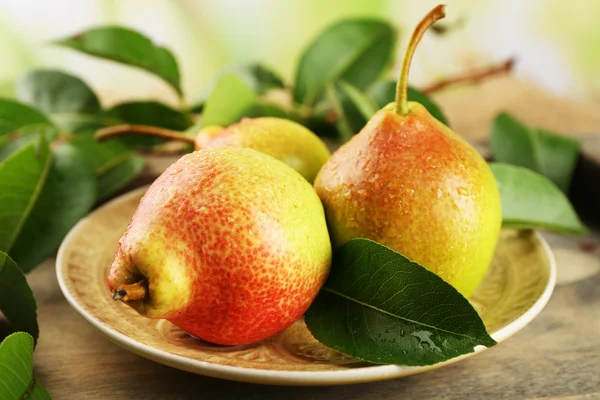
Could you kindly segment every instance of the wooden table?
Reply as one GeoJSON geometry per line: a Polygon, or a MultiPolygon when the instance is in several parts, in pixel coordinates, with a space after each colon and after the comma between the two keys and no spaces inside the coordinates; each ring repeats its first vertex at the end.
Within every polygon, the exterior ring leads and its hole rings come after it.
{"type": "MultiPolygon", "coordinates": [[[[27,277],[37,299],[41,335],[35,355],[35,372],[54,399],[240,399],[380,399],[536,399],[543,398],[576,400],[583,399],[600,399],[600,272],[600,236],[577,241],[554,236],[549,236],[558,261],[558,284],[548,305],[534,321],[510,339],[479,355],[434,371],[389,381],[337,387],[276,387],[231,382],[199,376],[166,367],[129,353],[106,339],[85,322],[66,302],[56,282],[54,260],[50,259],[27,277]]],[[[531,115],[530,122],[564,131],[600,130],[597,108],[571,106],[517,85],[514,81],[498,80],[473,89],[471,93],[459,92],[456,98],[440,97],[443,108],[448,111],[451,124],[473,140],[481,139],[481,131],[489,129],[490,118],[502,109],[511,109],[527,121],[526,115],[531,115]],[[466,116],[458,105],[468,103],[469,96],[472,102],[483,97],[496,102],[494,106],[486,105],[476,119],[472,110],[466,116]],[[572,118],[571,125],[564,118],[572,118]],[[509,94],[502,98],[501,92],[509,94]],[[521,108],[526,103],[528,110],[521,108]]]]}

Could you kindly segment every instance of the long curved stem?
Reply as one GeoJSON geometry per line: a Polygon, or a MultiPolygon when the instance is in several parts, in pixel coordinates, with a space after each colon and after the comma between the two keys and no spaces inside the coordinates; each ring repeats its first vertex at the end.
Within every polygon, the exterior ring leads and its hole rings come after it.
{"type": "Polygon", "coordinates": [[[194,138],[182,134],[178,131],[163,128],[144,125],[126,124],[108,127],[98,130],[95,135],[96,140],[101,141],[124,135],[137,135],[158,137],[170,140],[174,140],[191,144],[194,144],[194,138]]]}
{"type": "Polygon", "coordinates": [[[431,10],[420,22],[414,30],[406,51],[396,89],[395,108],[395,112],[400,115],[405,116],[409,113],[408,104],[408,76],[411,62],[416,48],[426,30],[430,27],[437,21],[445,17],[445,5],[440,4],[431,10]]]}

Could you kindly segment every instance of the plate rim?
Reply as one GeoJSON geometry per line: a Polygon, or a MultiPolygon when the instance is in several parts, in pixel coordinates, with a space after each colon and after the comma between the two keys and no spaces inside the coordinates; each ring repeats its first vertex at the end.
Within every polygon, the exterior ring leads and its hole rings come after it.
{"type": "MultiPolygon", "coordinates": [[[[439,363],[427,366],[413,367],[394,365],[381,365],[329,371],[297,371],[260,369],[218,364],[205,361],[192,359],[165,351],[140,342],[116,330],[93,316],[83,308],[69,290],[63,276],[65,252],[69,244],[90,217],[117,202],[123,202],[132,197],[138,197],[146,191],[149,186],[143,186],[115,198],[104,204],[77,222],[62,241],[56,257],[56,274],[60,289],[68,302],[92,327],[115,344],[145,358],[164,365],[189,372],[206,376],[249,383],[296,386],[323,386],[362,383],[403,377],[439,368],[477,354],[487,349],[483,346],[476,346],[473,352],[439,363]]],[[[536,239],[541,245],[549,264],[549,278],[543,292],[529,309],[515,320],[499,330],[490,335],[498,343],[515,334],[531,322],[542,310],[548,302],[556,284],[556,261],[548,243],[536,229],[534,233],[536,239]]]]}

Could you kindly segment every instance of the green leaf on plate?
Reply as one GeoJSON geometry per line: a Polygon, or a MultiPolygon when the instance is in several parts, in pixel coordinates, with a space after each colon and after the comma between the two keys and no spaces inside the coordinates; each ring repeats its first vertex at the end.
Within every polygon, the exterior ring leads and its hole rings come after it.
{"type": "Polygon", "coordinates": [[[53,162],[47,179],[37,201],[25,223],[17,240],[10,251],[10,255],[18,264],[24,272],[29,272],[55,251],[71,228],[90,211],[96,200],[96,175],[82,152],[76,146],[67,143],[56,146],[53,150],[53,162]]]}
{"type": "Polygon", "coordinates": [[[33,361],[34,339],[28,333],[22,332],[17,332],[5,338],[0,345],[0,399],[5,400],[50,400],[50,396],[36,379],[33,374],[33,361]]]}
{"type": "Polygon", "coordinates": [[[363,19],[350,19],[336,23],[321,33],[302,55],[296,74],[294,92],[294,100],[298,103],[309,106],[313,105],[329,84],[342,80],[362,90],[366,89],[391,63],[396,37],[396,31],[392,26],[383,21],[363,19]]]}
{"type": "Polygon", "coordinates": [[[490,140],[490,147],[494,160],[504,163],[516,165],[528,168],[545,176],[555,183],[564,193],[568,192],[580,149],[580,143],[576,140],[559,135],[545,130],[533,128],[523,124],[508,114],[502,113],[495,119],[490,140]]]}
{"type": "Polygon", "coordinates": [[[335,253],[329,278],[305,315],[306,325],[316,339],[327,346],[358,359],[379,364],[397,364],[414,366],[438,363],[473,351],[476,345],[491,346],[497,344],[488,334],[482,320],[467,299],[437,275],[389,248],[367,239],[352,239],[335,253]]]}
{"type": "Polygon", "coordinates": [[[47,142],[40,135],[41,139],[36,152],[36,143],[32,143],[13,153],[0,164],[0,213],[0,251],[9,252],[17,239],[42,190],[50,169],[52,158],[50,154],[47,142]]]}
{"type": "Polygon", "coordinates": [[[70,142],[74,146],[76,146],[93,168],[97,178],[97,200],[103,200],[130,182],[142,171],[144,164],[143,158],[137,155],[124,144],[116,140],[112,140],[101,142],[95,141],[93,133],[82,133],[73,137],[70,142]]]}
{"type": "MultiPolygon", "coordinates": [[[[386,80],[388,81],[380,81],[376,83],[369,88],[368,93],[372,100],[376,103],[377,107],[382,108],[388,104],[395,101],[396,81],[386,80]]],[[[409,101],[417,102],[424,106],[432,116],[449,127],[447,119],[437,104],[428,96],[414,88],[410,87],[408,89],[408,97],[409,101]]]]}
{"type": "MultiPolygon", "coordinates": [[[[180,111],[167,106],[161,103],[149,101],[137,101],[118,104],[107,111],[105,114],[118,124],[120,123],[137,124],[155,126],[175,130],[182,131],[190,126],[190,122],[187,116],[180,111]]],[[[146,136],[132,135],[117,138],[117,140],[132,147],[139,148],[148,148],[166,141],[163,139],[146,136]]]]}
{"type": "Polygon", "coordinates": [[[18,131],[19,129],[30,125],[47,124],[52,125],[52,122],[43,114],[37,110],[19,102],[8,99],[0,98],[0,138],[4,135],[18,131]]]}
{"type": "Polygon", "coordinates": [[[116,26],[103,26],[91,29],[77,35],[57,41],[56,44],[68,47],[90,55],[118,62],[143,69],[161,78],[168,83],[181,95],[180,77],[179,70],[175,57],[168,49],[156,45],[147,37],[133,30],[116,26]]]}
{"type": "Polygon", "coordinates": [[[7,255],[3,252],[0,252],[0,309],[11,325],[11,327],[15,330],[28,332],[36,341],[39,334],[39,330],[37,320],[37,306],[32,292],[19,266],[7,255]]]}
{"type": "Polygon", "coordinates": [[[22,101],[36,107],[49,115],[60,126],[67,130],[72,131],[87,127],[98,128],[101,124],[101,115],[103,111],[97,96],[85,82],[78,78],[58,70],[35,70],[28,73],[19,80],[17,86],[17,96],[22,101]]]}
{"type": "Polygon", "coordinates": [[[206,103],[200,122],[201,127],[213,125],[227,126],[239,121],[251,107],[255,106],[258,102],[258,97],[246,83],[240,78],[234,75],[225,75],[219,80],[206,103]]]}
{"type": "Polygon", "coordinates": [[[586,228],[581,222],[565,194],[553,183],[545,177],[526,168],[500,163],[489,163],[496,180],[500,191],[502,206],[502,222],[504,227],[519,229],[542,229],[559,233],[572,234],[582,234],[586,232],[586,228]]]}

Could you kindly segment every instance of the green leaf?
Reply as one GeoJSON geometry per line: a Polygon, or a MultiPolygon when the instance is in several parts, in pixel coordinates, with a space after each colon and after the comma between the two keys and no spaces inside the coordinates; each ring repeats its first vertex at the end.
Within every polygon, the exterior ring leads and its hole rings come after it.
{"type": "Polygon", "coordinates": [[[565,194],[550,180],[539,174],[526,168],[499,163],[489,163],[496,180],[501,194],[503,226],[518,229],[542,229],[559,233],[574,234],[582,234],[586,232],[586,228],[581,222],[565,194]]]}
{"type": "Polygon", "coordinates": [[[147,37],[133,30],[115,26],[105,26],[92,29],[74,36],[57,41],[56,44],[68,47],[90,55],[118,62],[143,69],[156,75],[168,83],[181,95],[179,68],[173,55],[168,49],[156,45],[147,37]]]}
{"type": "Polygon", "coordinates": [[[294,99],[297,103],[312,106],[328,85],[339,80],[343,80],[361,90],[365,89],[391,64],[396,37],[396,32],[394,28],[384,21],[361,19],[352,19],[339,22],[329,27],[306,49],[301,58],[296,75],[294,91],[294,99]]]}
{"type": "Polygon", "coordinates": [[[258,97],[240,78],[234,75],[225,75],[219,80],[206,103],[200,123],[202,127],[213,125],[227,126],[239,121],[249,109],[258,103],[258,97]]]}
{"type": "Polygon", "coordinates": [[[104,200],[132,181],[137,176],[142,172],[145,162],[142,157],[135,155],[130,155],[115,165],[103,171],[98,177],[98,200],[104,200]]]}
{"type": "Polygon", "coordinates": [[[76,77],[57,70],[36,70],[28,73],[20,79],[17,85],[17,96],[22,101],[36,107],[51,116],[54,121],[65,130],[74,131],[84,128],[98,128],[101,124],[100,119],[103,111],[97,96],[85,82],[76,77]]]}
{"type": "Polygon", "coordinates": [[[97,178],[97,200],[101,200],[106,198],[127,184],[137,176],[143,168],[144,164],[143,158],[138,156],[125,145],[117,140],[113,140],[102,142],[97,142],[94,138],[94,133],[84,133],[74,136],[70,142],[74,146],[76,146],[93,168],[97,178]]]}
{"type": "Polygon", "coordinates": [[[33,360],[34,340],[32,336],[23,332],[17,332],[5,338],[0,345],[0,386],[2,399],[12,400],[21,399],[28,391],[32,385],[34,380],[33,371],[33,360]]]}
{"type": "Polygon", "coordinates": [[[490,146],[492,154],[495,160],[504,163],[516,165],[528,168],[545,176],[555,183],[563,192],[567,193],[573,176],[581,144],[576,140],[559,135],[545,130],[532,128],[523,124],[510,115],[503,113],[495,119],[490,140],[490,146]]]}
{"type": "Polygon", "coordinates": [[[359,132],[365,125],[377,110],[373,101],[357,88],[344,81],[341,81],[335,85],[337,99],[334,99],[334,107],[337,111],[339,120],[338,124],[345,124],[341,129],[353,135],[359,132]]]}
{"type": "Polygon", "coordinates": [[[29,144],[11,155],[0,164],[0,213],[0,251],[10,252],[41,192],[50,169],[52,158],[49,153],[48,145],[45,140],[40,140],[37,153],[35,143],[29,144]]]}
{"type": "MultiPolygon", "coordinates": [[[[118,123],[140,124],[161,127],[174,130],[182,131],[190,126],[190,122],[185,114],[161,103],[149,101],[137,101],[118,104],[106,112],[106,115],[118,123]]],[[[163,139],[145,136],[131,135],[118,138],[119,141],[129,146],[137,148],[148,148],[166,141],[163,139]]]]}
{"type": "Polygon", "coordinates": [[[12,133],[18,130],[29,125],[46,124],[52,125],[51,121],[42,113],[26,105],[13,100],[0,98],[0,137],[6,134],[12,133]]]}
{"type": "Polygon", "coordinates": [[[36,341],[39,334],[39,330],[37,320],[37,309],[35,300],[32,292],[19,266],[5,253],[0,251],[0,309],[11,325],[14,330],[29,332],[36,341]]]}
{"type": "MultiPolygon", "coordinates": [[[[389,81],[380,81],[376,83],[369,88],[368,93],[371,98],[376,104],[378,108],[382,108],[388,104],[395,101],[396,81],[387,80],[389,81]]],[[[408,97],[409,101],[417,102],[424,106],[433,117],[447,126],[449,126],[447,119],[437,104],[429,97],[416,89],[409,87],[408,90],[408,97]]]]}
{"type": "Polygon", "coordinates": [[[251,64],[233,65],[224,69],[210,86],[194,103],[190,108],[192,112],[201,112],[205,105],[207,99],[213,91],[219,79],[226,75],[234,75],[238,77],[253,91],[257,94],[261,95],[274,88],[284,88],[284,83],[281,77],[271,70],[260,64],[255,63],[251,64]]]}
{"type": "Polygon", "coordinates": [[[472,352],[476,345],[492,346],[497,344],[488,334],[482,320],[468,301],[455,289],[435,274],[386,247],[367,239],[353,239],[340,248],[334,256],[330,276],[305,316],[306,324],[315,338],[327,346],[361,360],[382,364],[421,365],[430,365],[472,352]]]}
{"type": "Polygon", "coordinates": [[[21,128],[15,133],[0,138],[0,164],[13,153],[31,143],[39,141],[40,134],[44,136],[45,140],[49,143],[56,139],[58,135],[58,131],[55,127],[45,124],[40,124],[36,125],[31,125],[21,128]]]}
{"type": "Polygon", "coordinates": [[[53,148],[53,163],[44,186],[36,203],[25,223],[20,235],[10,251],[11,256],[19,265],[24,272],[28,272],[39,264],[56,250],[70,229],[91,210],[96,198],[96,175],[82,152],[76,146],[65,143],[53,148]]]}
{"type": "Polygon", "coordinates": [[[50,400],[50,396],[33,375],[33,361],[34,339],[28,334],[24,332],[17,332],[7,337],[0,345],[0,400],[50,400]]]}
{"type": "Polygon", "coordinates": [[[51,398],[45,389],[42,387],[40,382],[36,379],[26,398],[28,400],[51,400],[51,398]]]}

